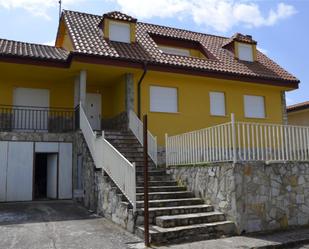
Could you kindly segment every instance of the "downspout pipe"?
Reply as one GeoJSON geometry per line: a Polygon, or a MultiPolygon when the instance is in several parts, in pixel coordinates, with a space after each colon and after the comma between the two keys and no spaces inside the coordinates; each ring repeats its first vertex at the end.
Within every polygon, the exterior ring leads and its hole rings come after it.
{"type": "Polygon", "coordinates": [[[141,118],[141,86],[144,78],[147,72],[147,62],[144,62],[143,65],[143,73],[138,82],[138,87],[137,92],[138,90],[137,96],[138,94],[137,99],[138,97],[137,102],[137,107],[138,111],[137,115],[140,120],[141,118]]]}

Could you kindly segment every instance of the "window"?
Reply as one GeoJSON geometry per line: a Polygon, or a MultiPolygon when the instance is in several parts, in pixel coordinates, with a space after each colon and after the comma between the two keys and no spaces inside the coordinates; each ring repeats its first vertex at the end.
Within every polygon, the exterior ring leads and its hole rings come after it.
{"type": "Polygon", "coordinates": [[[257,96],[245,95],[244,98],[244,103],[245,117],[250,118],[265,118],[265,104],[264,97],[262,96],[257,96]]]}
{"type": "Polygon", "coordinates": [[[210,97],[210,111],[211,115],[221,116],[225,116],[226,115],[225,108],[225,94],[222,92],[211,92],[209,93],[210,97]]]}
{"type": "Polygon", "coordinates": [[[112,41],[122,42],[126,43],[130,43],[130,24],[117,22],[110,22],[109,27],[109,39],[112,41]]]}
{"type": "Polygon", "coordinates": [[[190,56],[190,51],[187,49],[178,48],[172,47],[163,46],[159,46],[159,48],[162,52],[175,55],[188,56],[190,56]]]}
{"type": "Polygon", "coordinates": [[[178,93],[176,88],[162,87],[155,86],[151,86],[150,89],[150,111],[155,112],[178,113],[178,93]]]}
{"type": "Polygon", "coordinates": [[[252,45],[241,43],[238,44],[238,49],[239,59],[241,60],[253,62],[253,52],[252,45]]]}

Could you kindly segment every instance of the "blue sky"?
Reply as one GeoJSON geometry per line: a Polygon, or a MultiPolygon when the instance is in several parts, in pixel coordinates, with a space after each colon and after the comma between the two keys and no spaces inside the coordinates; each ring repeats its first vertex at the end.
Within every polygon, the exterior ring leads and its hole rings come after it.
{"type": "MultiPolygon", "coordinates": [[[[258,47],[285,69],[301,79],[300,89],[287,93],[287,103],[291,104],[309,100],[309,51],[308,47],[309,43],[309,0],[206,0],[78,0],[63,0],[63,8],[102,15],[103,13],[113,10],[119,10],[134,16],[142,21],[225,36],[230,36],[236,32],[252,35],[254,39],[258,41],[258,47]]],[[[37,43],[52,44],[56,36],[58,21],[58,0],[0,0],[0,37],[3,38],[37,43]]]]}

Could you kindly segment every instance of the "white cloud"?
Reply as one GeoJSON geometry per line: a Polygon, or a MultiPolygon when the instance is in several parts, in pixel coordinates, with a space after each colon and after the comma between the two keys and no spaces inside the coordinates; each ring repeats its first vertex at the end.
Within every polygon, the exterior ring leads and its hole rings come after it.
{"type": "MultiPolygon", "coordinates": [[[[19,8],[24,9],[30,13],[36,16],[40,16],[45,18],[50,20],[50,16],[48,14],[48,10],[52,8],[54,8],[58,6],[58,0],[0,0],[0,8],[12,9],[19,8]]],[[[80,2],[83,0],[65,0],[63,4],[65,5],[63,6],[69,6],[78,2],[80,2]]]]}
{"type": "Polygon", "coordinates": [[[141,19],[148,19],[154,17],[159,17],[163,18],[168,17],[175,17],[181,19],[184,17],[189,16],[196,23],[207,28],[211,28],[217,31],[225,32],[237,25],[243,25],[250,28],[252,27],[269,26],[276,24],[280,20],[290,17],[296,13],[296,9],[291,5],[283,3],[278,3],[275,9],[268,10],[267,13],[262,13],[259,5],[253,0],[193,0],[157,0],[153,1],[141,0],[133,0],[129,1],[125,0],[115,0],[120,7],[122,11],[141,19]]]}

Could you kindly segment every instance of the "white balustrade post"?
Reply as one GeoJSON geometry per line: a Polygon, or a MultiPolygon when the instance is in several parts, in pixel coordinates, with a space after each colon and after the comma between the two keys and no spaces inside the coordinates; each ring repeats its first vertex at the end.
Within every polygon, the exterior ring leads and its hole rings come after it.
{"type": "Polygon", "coordinates": [[[233,149],[232,147],[233,155],[233,163],[236,163],[237,161],[236,145],[236,132],[235,121],[235,117],[234,113],[231,113],[231,118],[232,134],[232,145],[233,149]]]}

